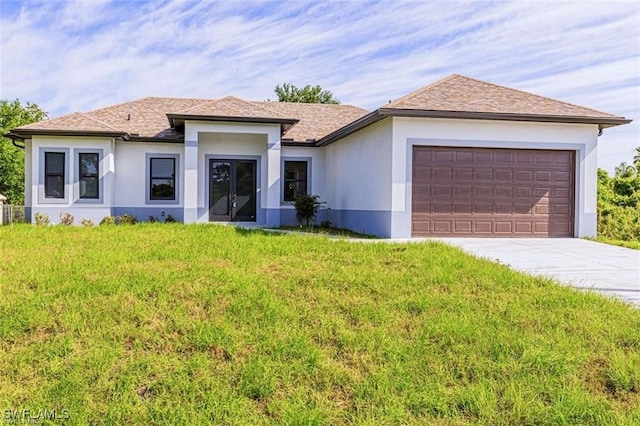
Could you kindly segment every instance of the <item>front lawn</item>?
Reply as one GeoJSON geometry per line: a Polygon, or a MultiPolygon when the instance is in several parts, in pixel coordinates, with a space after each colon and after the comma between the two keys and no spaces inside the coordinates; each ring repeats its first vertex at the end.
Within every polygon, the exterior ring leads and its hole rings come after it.
{"type": "Polygon", "coordinates": [[[361,243],[206,225],[142,224],[90,228],[17,226],[0,228],[0,408],[6,421],[10,416],[54,410],[71,424],[347,424],[640,424],[640,310],[600,296],[578,292],[543,279],[529,277],[438,243],[409,244],[361,243]]]}

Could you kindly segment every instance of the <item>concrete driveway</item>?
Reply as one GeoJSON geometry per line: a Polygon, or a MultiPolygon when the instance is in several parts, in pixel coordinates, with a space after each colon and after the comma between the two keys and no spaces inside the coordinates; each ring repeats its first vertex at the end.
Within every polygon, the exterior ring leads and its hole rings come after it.
{"type": "Polygon", "coordinates": [[[577,288],[591,290],[622,299],[640,307],[640,251],[574,238],[559,239],[553,238],[549,239],[437,238],[437,240],[459,247],[470,253],[506,264],[513,268],[530,274],[551,277],[577,288]]]}

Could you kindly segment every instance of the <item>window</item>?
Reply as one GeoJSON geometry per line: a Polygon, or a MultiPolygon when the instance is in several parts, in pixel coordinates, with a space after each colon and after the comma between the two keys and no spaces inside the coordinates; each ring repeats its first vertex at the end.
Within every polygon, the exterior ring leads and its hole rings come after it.
{"type": "Polygon", "coordinates": [[[44,152],[45,171],[44,182],[45,198],[50,198],[65,199],[65,152],[44,152]]]}
{"type": "Polygon", "coordinates": [[[79,198],[84,199],[99,199],[99,153],[79,153],[78,156],[79,178],[79,198]]]}
{"type": "Polygon", "coordinates": [[[307,193],[307,179],[308,175],[307,170],[307,161],[284,161],[284,201],[294,201],[297,196],[307,193]]]}
{"type": "Polygon", "coordinates": [[[150,160],[150,189],[149,196],[150,200],[175,200],[175,182],[176,158],[152,158],[150,160]]]}

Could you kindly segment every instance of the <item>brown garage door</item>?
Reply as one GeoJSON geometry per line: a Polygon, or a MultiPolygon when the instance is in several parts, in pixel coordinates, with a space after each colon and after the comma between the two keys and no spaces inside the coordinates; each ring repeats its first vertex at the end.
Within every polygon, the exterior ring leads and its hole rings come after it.
{"type": "Polygon", "coordinates": [[[414,147],[413,153],[412,212],[412,236],[522,237],[567,237],[573,235],[574,178],[574,151],[568,151],[437,147],[414,147]]]}

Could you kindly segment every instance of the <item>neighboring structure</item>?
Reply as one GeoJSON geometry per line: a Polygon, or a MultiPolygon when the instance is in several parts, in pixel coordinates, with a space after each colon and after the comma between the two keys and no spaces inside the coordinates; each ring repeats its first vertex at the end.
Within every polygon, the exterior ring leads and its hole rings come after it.
{"type": "Polygon", "coordinates": [[[40,211],[56,219],[62,211],[98,222],[103,216],[131,213],[143,220],[171,215],[182,222],[246,222],[275,227],[296,222],[291,200],[302,192],[318,194],[327,204],[322,216],[336,226],[387,237],[438,236],[595,236],[596,230],[597,139],[603,128],[629,123],[629,119],[457,75],[453,75],[370,112],[348,105],[302,104],[245,101],[231,96],[215,100],[159,98],[146,98],[85,113],[77,113],[16,128],[7,135],[17,144],[23,141],[26,153],[26,203],[29,217],[40,211]]]}

